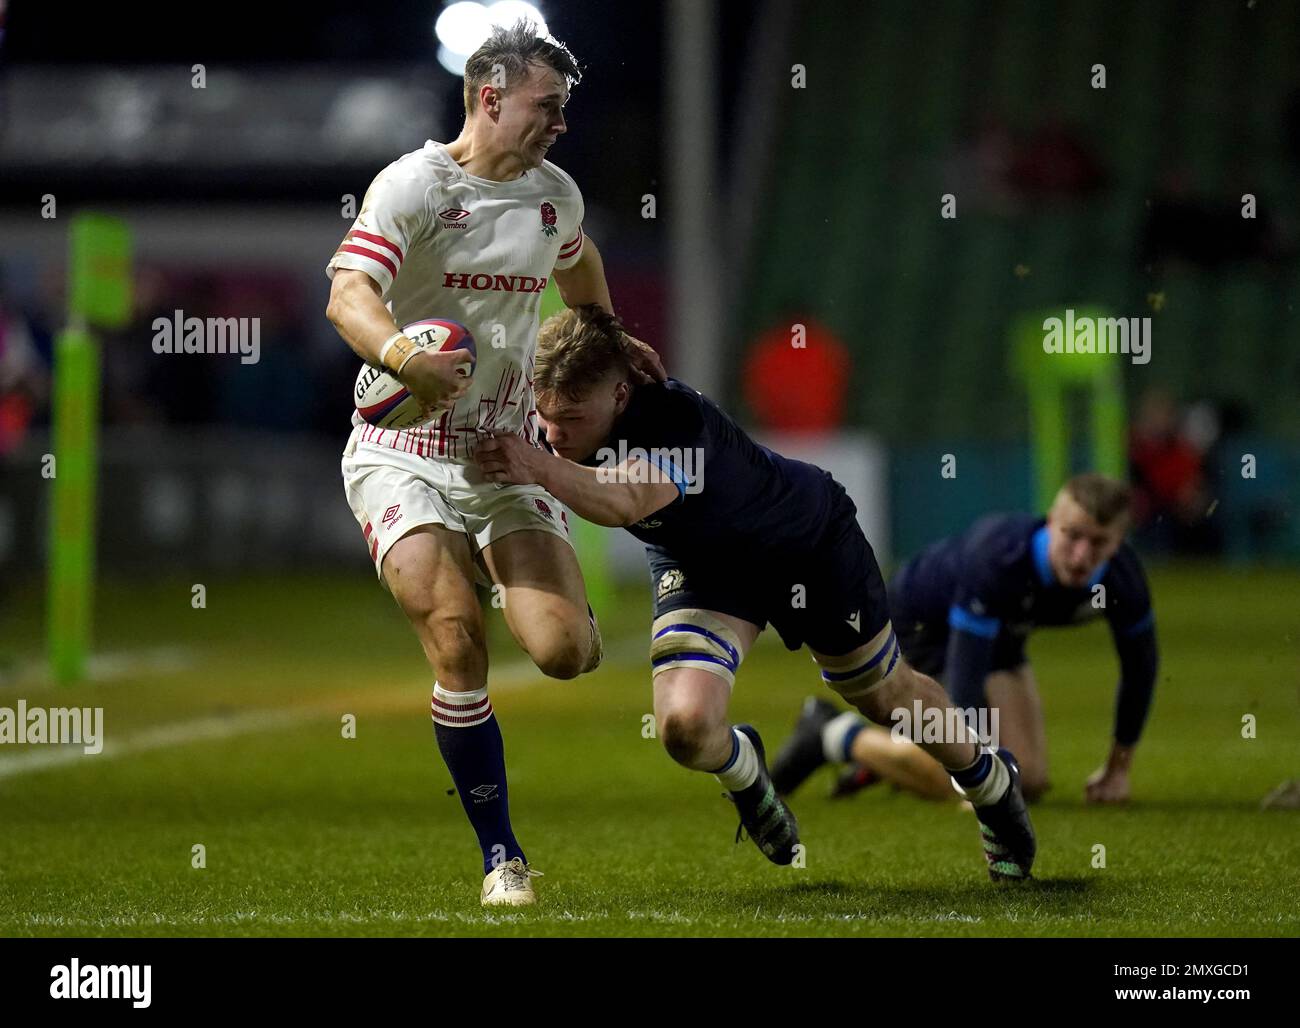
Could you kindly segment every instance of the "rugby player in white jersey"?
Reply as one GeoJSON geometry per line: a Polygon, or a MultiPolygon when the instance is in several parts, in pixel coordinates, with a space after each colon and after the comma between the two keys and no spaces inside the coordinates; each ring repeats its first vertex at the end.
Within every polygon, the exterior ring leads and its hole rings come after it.
{"type": "MultiPolygon", "coordinates": [[[[362,360],[391,369],[430,412],[429,421],[408,430],[378,429],[356,417],[342,462],[345,490],[380,578],[411,622],[435,675],[432,708],[436,739],[483,851],[483,905],[520,905],[536,902],[527,859],[511,828],[502,738],[488,695],[488,665],[483,616],[474,588],[476,575],[504,589],[504,616],[514,637],[544,674],[568,680],[597,666],[602,646],[561,505],[540,486],[501,486],[487,480],[472,459],[478,439],[503,431],[540,445],[532,371],[542,290],[552,275],[566,304],[612,307],[600,255],[582,228],[584,201],[572,178],[544,158],[566,126],[563,108],[581,73],[570,50],[523,22],[496,30],[466,63],[464,91],[466,121],[458,138],[449,145],[431,141],[387,166],[372,182],[357,220],[327,266],[333,283],[326,316],[362,360]],[[456,374],[465,352],[424,353],[398,327],[435,316],[467,325],[477,342],[477,366],[469,382],[456,374]]],[[[628,356],[640,372],[661,380],[665,374],[652,349],[631,339],[628,356]]]]}

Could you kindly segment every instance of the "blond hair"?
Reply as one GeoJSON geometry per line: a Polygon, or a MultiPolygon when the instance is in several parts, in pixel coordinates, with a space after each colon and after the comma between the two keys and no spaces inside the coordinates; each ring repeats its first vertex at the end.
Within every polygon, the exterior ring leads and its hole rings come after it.
{"type": "Polygon", "coordinates": [[[1085,472],[1071,477],[1062,487],[1061,494],[1070,496],[1098,525],[1107,526],[1122,517],[1127,518],[1130,513],[1132,495],[1130,487],[1125,483],[1096,472],[1085,472]]]}
{"type": "Polygon", "coordinates": [[[594,303],[568,309],[549,317],[540,327],[534,364],[534,390],[539,395],[553,396],[573,402],[581,402],[592,388],[614,372],[626,375],[629,371],[629,363],[625,354],[625,334],[620,320],[594,303]]]}

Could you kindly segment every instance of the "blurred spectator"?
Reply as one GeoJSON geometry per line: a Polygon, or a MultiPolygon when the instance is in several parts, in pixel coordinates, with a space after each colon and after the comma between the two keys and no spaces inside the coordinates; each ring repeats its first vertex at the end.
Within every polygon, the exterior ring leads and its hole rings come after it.
{"type": "MultiPolygon", "coordinates": [[[[3,280],[0,280],[0,476],[5,471],[5,458],[19,447],[27,434],[37,412],[43,408],[49,393],[49,378],[46,366],[39,353],[26,315],[5,296],[3,280]]],[[[9,654],[0,651],[0,684],[4,684],[13,671],[14,661],[9,654]]],[[[0,573],[0,603],[6,599],[9,575],[0,573]]]]}
{"type": "Polygon", "coordinates": [[[37,411],[44,403],[48,395],[49,385],[47,370],[39,355],[25,315],[6,298],[2,284],[0,284],[0,458],[17,448],[25,436],[37,411]]]}
{"type": "Polygon", "coordinates": [[[1184,419],[1171,395],[1161,389],[1151,389],[1142,397],[1130,442],[1130,462],[1134,487],[1135,534],[1149,548],[1166,552],[1194,554],[1214,553],[1222,549],[1217,524],[1206,516],[1211,502],[1206,485],[1204,455],[1219,435],[1210,407],[1202,405],[1191,419],[1184,419]]]}

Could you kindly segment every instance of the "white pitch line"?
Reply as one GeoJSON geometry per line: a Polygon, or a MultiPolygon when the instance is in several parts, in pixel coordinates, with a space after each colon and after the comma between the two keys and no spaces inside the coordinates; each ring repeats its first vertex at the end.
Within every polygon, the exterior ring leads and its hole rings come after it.
{"type": "MultiPolygon", "coordinates": [[[[119,740],[105,739],[102,751],[97,754],[86,754],[82,745],[50,746],[7,757],[0,757],[0,780],[72,765],[90,766],[94,763],[197,742],[228,738],[287,728],[312,720],[338,715],[338,703],[293,708],[254,710],[226,716],[211,716],[147,728],[119,740]]],[[[490,690],[494,692],[523,688],[548,681],[529,660],[517,660],[490,672],[490,690]]],[[[646,643],[642,640],[629,640],[606,652],[606,666],[630,658],[634,644],[639,654],[644,654],[646,643]]]]}
{"type": "MultiPolygon", "coordinates": [[[[143,674],[159,675],[179,673],[193,669],[199,662],[192,650],[182,647],[158,647],[147,649],[121,650],[92,654],[87,661],[85,678],[89,682],[104,683],[133,678],[143,674]]],[[[19,662],[11,673],[0,678],[0,685],[7,687],[32,687],[39,688],[53,686],[47,658],[40,658],[19,662]]]]}
{"type": "MultiPolygon", "coordinates": [[[[909,914],[859,912],[844,914],[780,914],[747,918],[712,913],[691,916],[674,910],[629,910],[584,913],[537,911],[531,914],[510,914],[428,911],[415,913],[397,910],[357,911],[282,914],[277,912],[239,911],[215,915],[169,915],[153,913],[123,914],[95,917],[28,913],[9,922],[32,928],[80,928],[115,929],[137,927],[204,928],[250,926],[305,926],[315,924],[358,925],[446,923],[486,926],[516,924],[543,926],[553,922],[607,922],[622,919],[668,925],[690,925],[705,921],[729,925],[755,923],[815,925],[954,922],[983,923],[983,918],[956,914],[909,914]]],[[[1057,920],[1087,920],[1083,916],[1075,915],[1057,920]]]]}
{"type": "MultiPolygon", "coordinates": [[[[96,928],[101,929],[163,926],[177,928],[226,927],[250,925],[298,926],[323,923],[330,924],[363,925],[417,923],[458,923],[481,926],[535,923],[533,915],[454,912],[424,912],[384,911],[362,914],[348,912],[292,915],[239,911],[229,914],[210,916],[171,916],[158,914],[122,915],[83,918],[65,915],[25,914],[11,922],[34,928],[96,928]]],[[[596,914],[577,914],[566,911],[545,916],[548,922],[608,921],[611,915],[607,912],[596,914]]]]}
{"type": "Polygon", "coordinates": [[[105,740],[102,751],[97,754],[86,754],[82,745],[54,746],[0,759],[0,779],[81,763],[100,762],[117,758],[190,743],[278,729],[318,716],[318,710],[258,710],[224,717],[215,716],[162,725],[138,732],[119,741],[105,740]]]}

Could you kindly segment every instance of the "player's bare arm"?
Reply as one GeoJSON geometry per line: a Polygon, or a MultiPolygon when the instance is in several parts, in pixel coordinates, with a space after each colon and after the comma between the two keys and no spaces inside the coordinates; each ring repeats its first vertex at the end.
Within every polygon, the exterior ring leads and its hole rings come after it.
{"type": "Polygon", "coordinates": [[[506,484],[538,484],[587,521],[608,527],[626,527],[673,503],[679,495],[677,486],[663,479],[647,461],[628,460],[614,468],[587,468],[532,446],[515,435],[497,435],[481,441],[474,454],[489,480],[506,484]]]}
{"type": "Polygon", "coordinates": [[[456,366],[469,360],[465,352],[431,353],[418,350],[403,364],[395,366],[395,360],[384,352],[386,344],[393,339],[395,349],[400,349],[401,340],[414,349],[415,344],[401,334],[390,312],[381,299],[379,284],[366,272],[353,269],[338,269],[334,275],[326,315],[353,351],[363,360],[375,366],[389,366],[415,396],[431,409],[443,406],[459,398],[468,388],[468,381],[456,374],[456,366]]]}
{"type": "Polygon", "coordinates": [[[596,304],[608,313],[614,313],[601,256],[592,237],[588,234],[583,238],[581,255],[574,265],[566,269],[554,268],[553,278],[566,305],[570,307],[577,307],[589,304],[596,304]]]}
{"type": "MultiPolygon", "coordinates": [[[[601,256],[592,238],[588,234],[584,239],[582,253],[578,261],[570,268],[564,270],[555,268],[553,278],[566,305],[574,309],[594,303],[609,314],[614,313],[601,256]]],[[[662,362],[654,348],[624,332],[623,336],[625,351],[634,375],[639,382],[657,381],[662,383],[667,377],[662,362]]]]}

